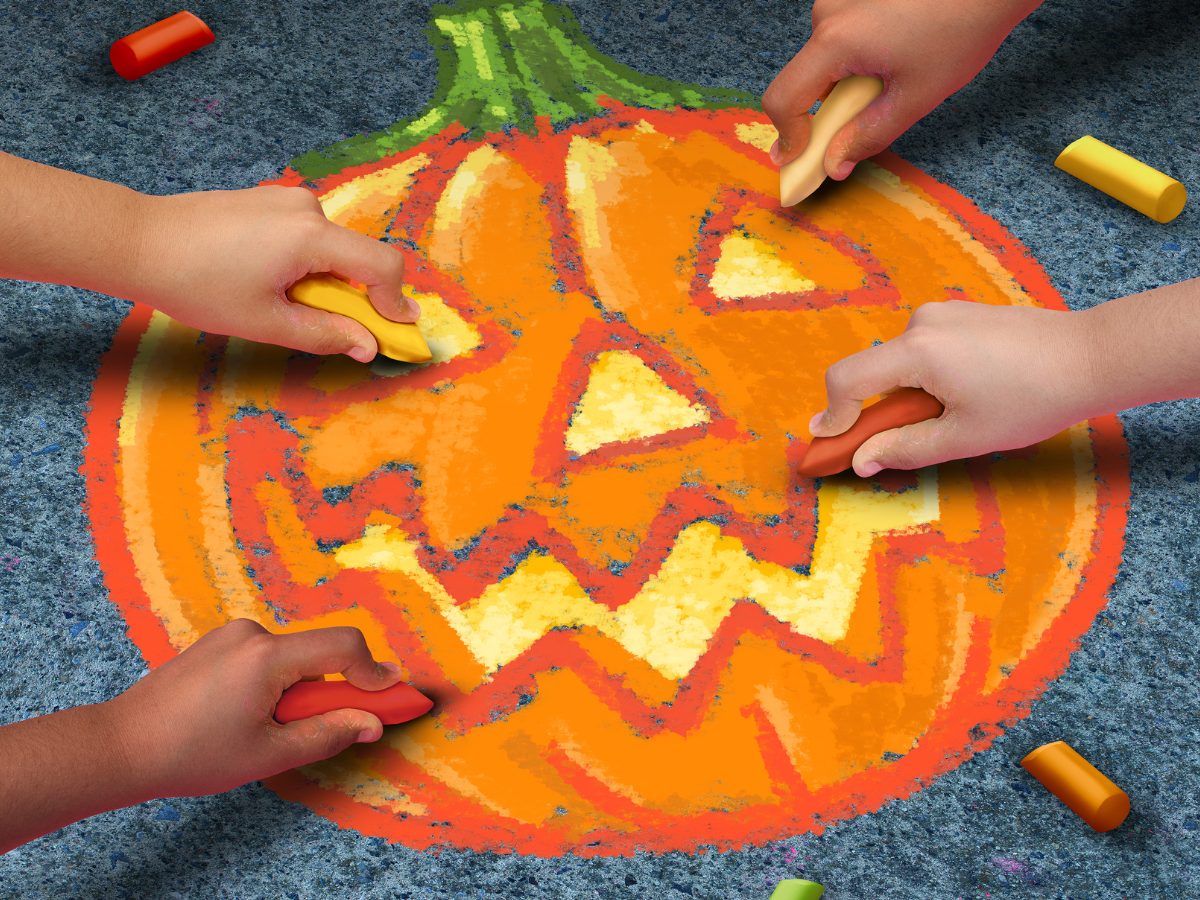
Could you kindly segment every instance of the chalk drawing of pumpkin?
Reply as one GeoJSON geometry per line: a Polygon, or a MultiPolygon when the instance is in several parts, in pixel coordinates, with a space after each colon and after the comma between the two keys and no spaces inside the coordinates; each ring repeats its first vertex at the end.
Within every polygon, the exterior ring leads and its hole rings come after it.
{"type": "Polygon", "coordinates": [[[1029,450],[862,481],[847,476],[816,483],[794,475],[830,362],[901,331],[915,306],[948,297],[1062,308],[1062,302],[1028,252],[970,202],[889,154],[795,210],[780,210],[767,121],[746,97],[642,76],[597,53],[562,5],[474,0],[435,10],[430,33],[441,63],[441,86],[430,110],[390,129],[299,158],[278,182],[311,186],[331,220],[389,242],[404,256],[435,362],[423,368],[366,366],[196,333],[160,315],[134,309],[101,367],[88,426],[89,507],[100,561],[135,642],[156,666],[214,627],[242,615],[281,631],[351,623],[438,703],[434,714],[329,762],[273,779],[272,788],[344,826],[416,847],[446,846],[555,855],[741,846],[815,829],[907,796],[990,743],[1059,674],[1103,603],[1120,555],[1128,490],[1126,450],[1115,418],[1091,420],[1029,450]]]}

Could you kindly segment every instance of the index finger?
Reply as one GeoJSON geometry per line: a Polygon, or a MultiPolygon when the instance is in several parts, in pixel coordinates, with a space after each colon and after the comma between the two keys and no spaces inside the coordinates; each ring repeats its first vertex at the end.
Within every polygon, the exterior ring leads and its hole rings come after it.
{"type": "Polygon", "coordinates": [[[809,112],[814,104],[827,94],[835,80],[833,59],[818,39],[810,39],[784,67],[768,87],[762,98],[762,107],[779,133],[778,146],[772,150],[772,159],[776,164],[783,165],[799,156],[807,145],[811,128],[809,112]]]}
{"type": "Polygon", "coordinates": [[[852,426],[858,417],[864,402],[872,397],[900,387],[920,387],[911,355],[905,342],[897,338],[851,355],[830,366],[826,373],[827,409],[813,418],[810,429],[815,436],[827,437],[843,433],[852,426]]]}
{"type": "Polygon", "coordinates": [[[320,270],[363,285],[373,306],[384,317],[396,322],[413,323],[419,316],[420,310],[416,303],[404,296],[402,292],[404,269],[403,257],[395,248],[331,222],[322,237],[320,270]]]}
{"type": "Polygon", "coordinates": [[[351,684],[369,690],[378,690],[393,684],[399,676],[399,668],[394,665],[376,662],[361,631],[356,628],[343,626],[318,629],[276,636],[275,655],[280,668],[289,679],[289,684],[307,677],[341,672],[351,684]]]}

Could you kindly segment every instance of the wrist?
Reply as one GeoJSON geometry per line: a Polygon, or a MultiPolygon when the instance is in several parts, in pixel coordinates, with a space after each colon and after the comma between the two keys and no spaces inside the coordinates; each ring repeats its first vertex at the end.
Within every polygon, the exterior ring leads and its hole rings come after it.
{"type": "Polygon", "coordinates": [[[169,198],[130,192],[121,199],[120,210],[123,224],[115,255],[113,270],[121,281],[116,291],[108,291],[130,300],[149,303],[154,294],[155,271],[161,263],[163,253],[162,241],[165,224],[164,204],[169,198]]]}
{"type": "Polygon", "coordinates": [[[87,708],[93,717],[91,725],[98,746],[102,747],[99,768],[104,775],[112,792],[111,808],[133,805],[157,797],[151,774],[150,757],[139,750],[138,736],[144,731],[139,725],[124,694],[110,700],[87,708]]]}
{"type": "Polygon", "coordinates": [[[1123,408],[1119,399],[1121,374],[1113,364],[1119,357],[1119,334],[1114,330],[1107,304],[1070,314],[1071,340],[1074,352],[1069,355],[1068,365],[1075,374],[1075,389],[1078,395],[1081,419],[1111,413],[1123,408]]]}

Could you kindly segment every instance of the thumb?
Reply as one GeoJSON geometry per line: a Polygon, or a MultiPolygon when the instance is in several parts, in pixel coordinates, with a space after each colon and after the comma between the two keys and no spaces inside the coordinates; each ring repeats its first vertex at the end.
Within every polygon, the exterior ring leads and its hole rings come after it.
{"type": "Polygon", "coordinates": [[[334,756],[357,743],[372,743],[382,736],[383,725],[377,717],[363,710],[341,709],[296,721],[280,727],[276,733],[281,744],[280,757],[281,771],[317,762],[334,756]]]}
{"type": "Polygon", "coordinates": [[[871,477],[884,469],[914,470],[957,457],[953,444],[953,422],[948,412],[940,418],[928,420],[908,426],[879,433],[864,442],[856,452],[853,459],[853,470],[861,477],[871,477]]]}
{"type": "Polygon", "coordinates": [[[277,344],[299,350],[320,355],[343,353],[360,362],[367,363],[374,359],[378,351],[377,341],[368,329],[357,321],[348,317],[311,308],[284,298],[282,303],[277,305],[277,314],[265,339],[277,344]]]}
{"type": "Polygon", "coordinates": [[[381,315],[396,322],[411,323],[416,321],[420,313],[419,305],[402,294],[404,263],[400,252],[388,245],[338,225],[331,223],[321,239],[322,271],[328,271],[346,280],[358,282],[364,286],[372,304],[381,315]]]}
{"type": "Polygon", "coordinates": [[[827,93],[834,80],[831,62],[819,41],[810,40],[779,73],[763,95],[762,108],[774,124],[779,136],[769,155],[776,165],[783,165],[797,158],[807,146],[811,130],[810,111],[815,102],[827,93]]]}

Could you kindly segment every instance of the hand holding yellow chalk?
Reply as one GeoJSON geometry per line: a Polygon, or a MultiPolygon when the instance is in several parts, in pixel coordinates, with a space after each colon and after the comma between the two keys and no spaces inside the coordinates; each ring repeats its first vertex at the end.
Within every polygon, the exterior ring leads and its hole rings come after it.
{"type": "Polygon", "coordinates": [[[353,318],[369,330],[376,339],[380,354],[402,362],[419,363],[430,362],[432,354],[417,325],[393,322],[379,314],[371,303],[367,294],[331,275],[312,275],[301,279],[289,289],[288,296],[295,302],[317,309],[353,318]]]}
{"type": "Polygon", "coordinates": [[[1055,161],[1055,166],[1164,225],[1177,217],[1187,201],[1187,191],[1184,185],[1175,179],[1091,136],[1084,136],[1066,147],[1055,161]]]}

